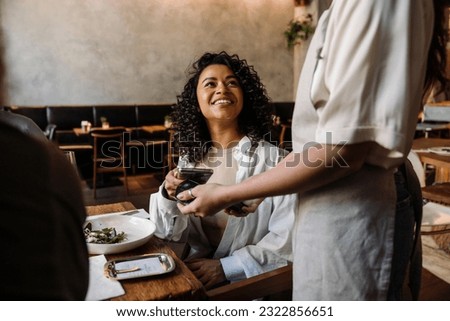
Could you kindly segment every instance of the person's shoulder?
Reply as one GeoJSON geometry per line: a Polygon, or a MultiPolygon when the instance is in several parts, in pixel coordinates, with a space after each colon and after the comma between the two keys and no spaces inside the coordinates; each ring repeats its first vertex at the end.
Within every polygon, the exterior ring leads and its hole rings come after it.
{"type": "Polygon", "coordinates": [[[47,140],[43,132],[37,125],[33,120],[25,116],[17,114],[7,111],[0,111],[0,125],[11,127],[27,135],[30,135],[37,139],[42,140],[47,140]]]}

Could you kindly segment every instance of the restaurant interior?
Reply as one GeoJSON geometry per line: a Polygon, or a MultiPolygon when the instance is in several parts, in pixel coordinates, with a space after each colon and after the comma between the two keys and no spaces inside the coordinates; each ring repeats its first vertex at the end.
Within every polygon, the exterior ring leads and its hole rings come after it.
{"type": "MultiPolygon", "coordinates": [[[[310,40],[310,34],[293,40],[287,37],[293,22],[301,20],[312,34],[319,16],[331,4],[331,0],[296,1],[292,0],[165,1],[51,0],[0,1],[0,17],[3,41],[3,60],[5,65],[3,111],[29,117],[75,167],[80,182],[87,215],[93,219],[125,217],[139,220],[148,215],[150,194],[157,192],[167,173],[176,166],[178,155],[172,146],[174,129],[170,117],[171,109],[188,76],[187,68],[205,52],[225,51],[237,54],[256,69],[271,98],[274,126],[269,141],[291,151],[291,121],[298,78],[310,40]],[[102,167],[101,148],[106,141],[117,141],[121,147],[115,160],[120,166],[102,167]]],[[[186,248],[183,242],[167,242],[149,234],[134,245],[117,250],[90,250],[90,277],[97,289],[92,291],[92,284],[86,300],[248,300],[264,298],[268,300],[291,300],[292,269],[290,265],[237,282],[206,291],[182,260],[186,248]],[[112,265],[145,254],[148,260],[157,258],[163,269],[157,275],[126,277],[127,273],[119,274],[112,265]]],[[[424,202],[422,228],[423,265],[420,301],[450,300],[450,86],[436,95],[431,95],[418,118],[414,142],[409,158],[420,180],[424,202]]],[[[450,78],[450,63],[446,72],[450,78]]]]}

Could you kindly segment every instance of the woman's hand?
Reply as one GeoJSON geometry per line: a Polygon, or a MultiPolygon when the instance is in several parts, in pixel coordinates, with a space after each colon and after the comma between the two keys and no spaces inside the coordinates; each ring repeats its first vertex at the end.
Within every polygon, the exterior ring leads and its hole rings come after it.
{"type": "Polygon", "coordinates": [[[196,259],[185,262],[188,267],[193,273],[202,283],[206,289],[210,289],[215,285],[222,282],[226,281],[226,279],[220,260],[216,259],[196,259]]]}
{"type": "Polygon", "coordinates": [[[177,205],[181,213],[186,214],[193,214],[199,217],[204,217],[212,215],[233,204],[232,202],[227,202],[226,195],[227,186],[212,183],[195,186],[197,187],[179,193],[176,197],[180,200],[184,201],[193,200],[193,201],[186,205],[179,203],[177,205]]]}
{"type": "Polygon", "coordinates": [[[170,198],[175,199],[176,189],[180,183],[181,184],[184,180],[179,178],[179,174],[177,168],[173,170],[169,171],[165,178],[164,187],[166,189],[167,193],[170,198]]]}
{"type": "Polygon", "coordinates": [[[232,208],[227,208],[224,210],[227,214],[238,217],[244,217],[251,213],[255,212],[259,205],[264,199],[265,198],[258,198],[260,199],[255,199],[251,201],[247,201],[243,202],[244,206],[242,206],[241,210],[237,211],[232,208]]]}
{"type": "Polygon", "coordinates": [[[208,183],[208,184],[199,185],[189,191],[184,191],[177,195],[178,199],[185,201],[194,200],[187,205],[179,204],[177,205],[182,214],[192,214],[198,217],[204,217],[213,215],[221,210],[225,210],[226,213],[237,217],[244,217],[251,213],[253,213],[264,198],[260,198],[249,201],[246,205],[242,207],[242,211],[238,211],[228,208],[235,204],[228,198],[227,193],[228,188],[232,188],[233,185],[226,186],[224,185],[208,183]]]}

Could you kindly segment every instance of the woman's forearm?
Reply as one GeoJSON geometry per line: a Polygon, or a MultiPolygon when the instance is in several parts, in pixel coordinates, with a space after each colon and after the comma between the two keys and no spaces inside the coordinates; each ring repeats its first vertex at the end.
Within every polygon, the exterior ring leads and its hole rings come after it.
{"type": "Polygon", "coordinates": [[[368,143],[340,146],[323,145],[319,148],[311,148],[302,153],[291,153],[273,169],[257,175],[253,176],[239,184],[231,186],[228,189],[226,198],[233,202],[241,201],[249,199],[294,193],[302,193],[323,186],[346,176],[359,169],[362,165],[370,147],[368,143]]]}
{"type": "MultiPolygon", "coordinates": [[[[227,186],[212,184],[199,185],[191,190],[195,198],[188,206],[178,206],[181,212],[185,214],[195,213],[199,216],[206,216],[214,214],[221,210],[239,202],[251,199],[294,193],[302,193],[325,185],[351,174],[361,168],[372,143],[360,143],[362,144],[344,145],[340,146],[322,145],[310,148],[301,153],[291,153],[274,168],[263,173],[253,176],[239,184],[227,186]]],[[[190,199],[187,190],[178,196],[182,200],[190,199]]]]}

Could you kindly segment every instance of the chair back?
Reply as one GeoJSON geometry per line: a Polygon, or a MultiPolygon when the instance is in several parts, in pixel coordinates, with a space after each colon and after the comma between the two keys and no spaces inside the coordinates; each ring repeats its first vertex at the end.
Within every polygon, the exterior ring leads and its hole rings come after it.
{"type": "Polygon", "coordinates": [[[124,135],[125,131],[126,131],[124,127],[113,127],[115,128],[103,129],[96,129],[91,131],[91,135],[93,142],[93,153],[94,163],[101,162],[100,167],[110,167],[110,168],[123,166],[124,164],[125,153],[124,149],[124,135]]]}
{"type": "Polygon", "coordinates": [[[125,159],[126,161],[124,137],[126,131],[125,127],[112,127],[114,128],[102,129],[95,129],[90,132],[93,146],[93,186],[94,198],[97,198],[97,174],[106,173],[121,172],[124,179],[124,184],[127,195],[128,195],[128,188],[125,159]]]}
{"type": "Polygon", "coordinates": [[[170,129],[168,129],[169,135],[168,145],[168,149],[167,153],[164,158],[163,171],[163,176],[164,176],[171,170],[176,167],[178,161],[179,155],[178,147],[175,141],[178,130],[174,124],[172,122],[172,125],[170,129]]]}
{"type": "Polygon", "coordinates": [[[105,129],[99,128],[93,129],[90,131],[91,137],[106,138],[112,138],[120,136],[123,136],[123,134],[126,130],[126,128],[124,127],[110,127],[112,128],[105,129]]]}
{"type": "Polygon", "coordinates": [[[95,129],[90,132],[94,149],[94,157],[101,158],[117,157],[118,155],[114,156],[114,150],[123,154],[123,148],[124,150],[123,138],[125,131],[125,127],[116,128],[100,129],[95,129]]]}
{"type": "Polygon", "coordinates": [[[54,141],[55,139],[55,131],[57,127],[57,125],[53,124],[48,124],[45,129],[44,133],[47,138],[51,141],[54,141]]]}

